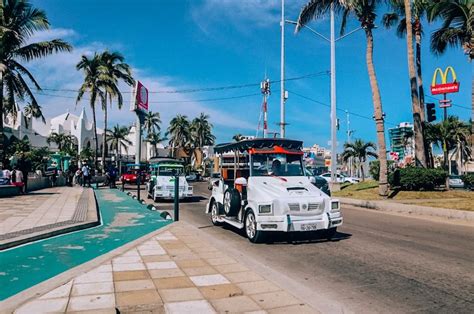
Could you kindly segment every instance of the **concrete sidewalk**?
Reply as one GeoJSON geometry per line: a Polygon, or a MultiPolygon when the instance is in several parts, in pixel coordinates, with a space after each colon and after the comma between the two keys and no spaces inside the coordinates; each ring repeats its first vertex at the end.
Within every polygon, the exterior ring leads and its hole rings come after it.
{"type": "Polygon", "coordinates": [[[0,250],[30,241],[58,234],[63,230],[75,229],[83,224],[98,222],[98,218],[93,193],[91,189],[84,189],[80,187],[54,187],[40,190],[26,194],[3,199],[0,203],[0,250]]]}
{"type": "Polygon", "coordinates": [[[147,313],[210,313],[223,312],[284,313],[316,313],[317,311],[280,287],[247,268],[236,260],[230,258],[206,242],[202,231],[183,222],[178,222],[171,225],[150,239],[140,243],[119,256],[114,257],[78,276],[61,286],[52,288],[45,294],[18,306],[14,313],[78,312],[103,313],[147,313]]]}

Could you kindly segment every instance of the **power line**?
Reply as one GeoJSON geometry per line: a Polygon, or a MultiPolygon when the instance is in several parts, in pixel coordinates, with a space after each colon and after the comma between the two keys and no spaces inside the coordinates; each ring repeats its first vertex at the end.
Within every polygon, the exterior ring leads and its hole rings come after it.
{"type": "MultiPolygon", "coordinates": [[[[259,94],[261,93],[255,93],[251,94],[241,95],[236,96],[224,97],[219,98],[201,99],[196,100],[168,101],[149,101],[149,103],[167,104],[167,103],[171,104],[172,103],[184,103],[201,102],[205,102],[218,101],[234,99],[244,98],[261,95],[259,94]]],[[[58,95],[45,93],[37,92],[35,93],[43,96],[54,97],[72,99],[76,99],[76,97],[72,96],[58,95]]],[[[84,100],[91,100],[87,98],[86,98],[81,99],[84,100]]],[[[131,101],[124,101],[125,103],[129,103],[131,101]]]]}
{"type": "MultiPolygon", "coordinates": [[[[331,107],[330,105],[303,95],[296,93],[293,91],[290,93],[299,97],[315,103],[317,103],[324,106],[329,108],[331,107]]],[[[352,112],[345,109],[340,108],[336,108],[336,110],[346,113],[346,112],[354,116],[365,119],[373,121],[374,120],[373,117],[370,117],[358,114],[359,113],[352,112]]],[[[391,125],[397,126],[397,124],[385,120],[385,123],[391,125]]]]}
{"type": "MultiPolygon", "coordinates": [[[[149,91],[149,94],[159,94],[161,93],[166,94],[189,93],[201,92],[216,91],[236,89],[254,87],[259,87],[261,83],[250,83],[248,84],[232,85],[215,87],[203,88],[188,89],[176,90],[165,90],[149,91]]],[[[304,79],[308,78],[321,76],[328,75],[330,71],[323,71],[315,73],[307,74],[302,76],[287,78],[283,81],[291,81],[304,79]]],[[[64,92],[77,92],[77,90],[69,89],[41,88],[45,91],[64,92]]],[[[126,94],[132,93],[130,91],[121,91],[121,93],[126,94]]],[[[269,81],[272,83],[277,83],[282,81],[280,80],[269,81]]]]}

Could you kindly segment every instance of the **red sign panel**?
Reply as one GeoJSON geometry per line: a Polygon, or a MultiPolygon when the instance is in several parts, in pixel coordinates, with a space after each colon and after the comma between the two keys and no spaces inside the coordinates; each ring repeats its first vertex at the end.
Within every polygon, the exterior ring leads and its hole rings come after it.
{"type": "Polygon", "coordinates": [[[135,104],[136,104],[135,109],[138,110],[144,111],[148,111],[148,103],[149,105],[148,98],[148,91],[146,87],[139,81],[137,81],[136,89],[136,93],[135,104]]]}
{"type": "Polygon", "coordinates": [[[431,92],[433,95],[440,94],[454,93],[459,92],[459,83],[457,82],[452,82],[454,83],[436,84],[438,85],[431,86],[431,92]]]}

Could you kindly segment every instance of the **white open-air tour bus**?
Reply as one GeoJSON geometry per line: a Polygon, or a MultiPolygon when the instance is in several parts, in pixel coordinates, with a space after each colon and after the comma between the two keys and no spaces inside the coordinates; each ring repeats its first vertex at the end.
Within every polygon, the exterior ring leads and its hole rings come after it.
{"type": "Polygon", "coordinates": [[[343,221],[339,201],[333,199],[313,185],[305,174],[303,161],[302,142],[294,140],[271,138],[261,138],[217,145],[214,149],[215,153],[219,155],[220,178],[212,182],[212,194],[207,205],[206,213],[210,214],[212,223],[218,225],[225,223],[232,225],[240,229],[244,228],[247,236],[251,242],[259,242],[263,240],[266,232],[305,232],[322,230],[324,235],[328,238],[332,238],[343,221]]]}

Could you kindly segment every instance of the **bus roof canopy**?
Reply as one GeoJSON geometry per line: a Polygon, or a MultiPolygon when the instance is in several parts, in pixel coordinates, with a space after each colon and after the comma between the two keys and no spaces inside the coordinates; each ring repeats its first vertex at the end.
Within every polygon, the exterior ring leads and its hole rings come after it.
{"type": "Polygon", "coordinates": [[[244,140],[239,142],[219,144],[214,147],[214,151],[217,153],[225,153],[235,151],[244,152],[249,150],[253,148],[254,149],[272,148],[278,146],[286,149],[295,150],[301,150],[303,143],[302,141],[286,139],[278,138],[257,138],[259,139],[244,140]]]}

